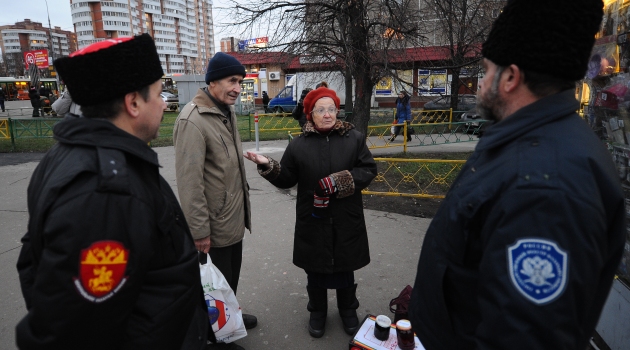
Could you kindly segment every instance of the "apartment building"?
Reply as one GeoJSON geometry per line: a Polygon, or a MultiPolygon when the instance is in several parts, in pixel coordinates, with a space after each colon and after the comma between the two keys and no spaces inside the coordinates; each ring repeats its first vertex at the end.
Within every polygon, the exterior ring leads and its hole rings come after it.
{"type": "Polygon", "coordinates": [[[24,71],[23,52],[28,51],[44,49],[49,50],[49,57],[56,58],[69,55],[72,52],[77,50],[77,39],[76,34],[70,31],[63,30],[57,26],[50,30],[48,26],[44,26],[39,22],[34,22],[29,19],[24,19],[24,21],[10,25],[0,26],[0,50],[2,51],[3,73],[10,76],[17,76],[24,75],[24,71]],[[51,37],[52,39],[52,53],[51,50],[51,37]]]}
{"type": "Polygon", "coordinates": [[[148,33],[154,38],[163,69],[168,74],[178,73],[185,74],[202,73],[208,60],[215,53],[212,11],[212,0],[110,0],[106,1],[94,0],[69,0],[79,49],[96,42],[112,38],[148,33]]]}

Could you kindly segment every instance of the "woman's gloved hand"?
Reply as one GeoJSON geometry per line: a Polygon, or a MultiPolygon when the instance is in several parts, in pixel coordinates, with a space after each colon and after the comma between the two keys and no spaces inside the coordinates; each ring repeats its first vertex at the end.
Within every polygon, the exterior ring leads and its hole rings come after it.
{"type": "Polygon", "coordinates": [[[337,187],[335,182],[332,177],[328,176],[319,180],[318,185],[319,186],[315,186],[314,193],[314,207],[312,215],[317,218],[326,218],[330,217],[329,209],[328,207],[330,199],[330,196],[337,192],[337,187]]]}
{"type": "Polygon", "coordinates": [[[321,192],[322,195],[330,196],[331,195],[336,192],[337,192],[337,187],[335,181],[330,175],[319,180],[319,185],[321,192]]]}

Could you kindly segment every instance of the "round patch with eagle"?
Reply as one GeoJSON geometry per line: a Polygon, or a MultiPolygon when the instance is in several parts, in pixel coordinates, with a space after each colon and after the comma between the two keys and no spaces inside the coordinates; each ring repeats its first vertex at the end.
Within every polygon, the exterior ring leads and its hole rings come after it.
{"type": "Polygon", "coordinates": [[[518,240],[514,245],[508,247],[507,251],[510,277],[515,288],[526,298],[532,302],[539,305],[550,303],[560,296],[566,287],[568,260],[568,254],[554,242],[544,239],[531,238],[518,240]]]}

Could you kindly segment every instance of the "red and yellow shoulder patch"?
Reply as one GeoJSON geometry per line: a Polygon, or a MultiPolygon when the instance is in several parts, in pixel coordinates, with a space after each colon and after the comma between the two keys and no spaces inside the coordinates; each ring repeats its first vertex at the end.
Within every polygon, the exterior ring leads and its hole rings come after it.
{"type": "Polygon", "coordinates": [[[79,276],[74,278],[74,283],[81,296],[90,301],[98,303],[107,300],[120,290],[128,278],[124,276],[129,256],[129,252],[122,243],[114,241],[99,241],[93,243],[88,248],[81,250],[79,276]]]}

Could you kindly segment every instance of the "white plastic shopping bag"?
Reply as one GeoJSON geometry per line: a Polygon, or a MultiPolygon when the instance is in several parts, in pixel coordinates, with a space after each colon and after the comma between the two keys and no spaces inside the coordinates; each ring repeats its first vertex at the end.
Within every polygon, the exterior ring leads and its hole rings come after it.
{"type": "Polygon", "coordinates": [[[230,343],[246,336],[247,332],[242,317],[242,312],[234,293],[231,289],[225,278],[215,265],[211,261],[209,254],[207,254],[207,264],[200,264],[201,281],[203,289],[205,301],[208,308],[208,316],[218,343],[230,343]]]}

